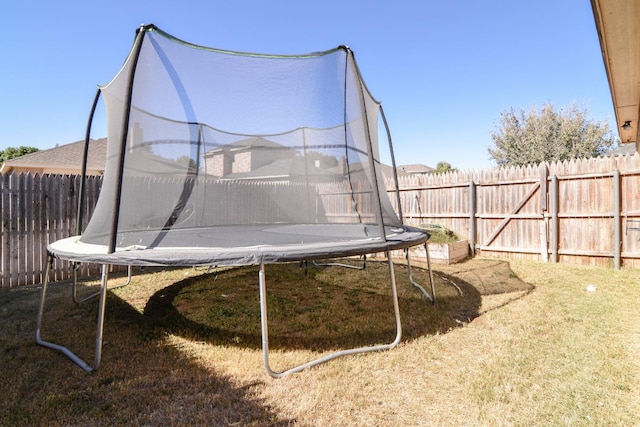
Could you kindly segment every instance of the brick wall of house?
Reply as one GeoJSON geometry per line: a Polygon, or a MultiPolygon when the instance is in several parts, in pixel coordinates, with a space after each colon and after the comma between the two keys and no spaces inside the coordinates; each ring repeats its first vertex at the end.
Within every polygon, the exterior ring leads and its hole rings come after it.
{"type": "Polygon", "coordinates": [[[249,151],[243,152],[235,153],[231,169],[231,173],[246,173],[252,171],[252,153],[249,151]]]}

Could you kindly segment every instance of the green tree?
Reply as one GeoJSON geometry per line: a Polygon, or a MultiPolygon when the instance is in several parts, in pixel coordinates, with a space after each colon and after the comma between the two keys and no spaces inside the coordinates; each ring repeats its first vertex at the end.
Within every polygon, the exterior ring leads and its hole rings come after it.
{"type": "Polygon", "coordinates": [[[197,162],[193,159],[187,155],[183,155],[176,159],[176,163],[177,163],[182,166],[184,166],[193,171],[195,171],[197,167],[197,162]]]}
{"type": "Polygon", "coordinates": [[[615,139],[607,121],[596,121],[588,118],[588,108],[580,108],[575,102],[567,108],[556,111],[552,104],[545,104],[540,111],[534,107],[528,113],[521,109],[517,112],[512,108],[501,113],[499,126],[491,134],[494,146],[487,149],[490,156],[500,166],[522,165],[550,161],[560,161],[575,158],[584,158],[602,155],[614,145],[615,139]]]}
{"type": "Polygon", "coordinates": [[[24,146],[18,147],[9,147],[3,150],[0,150],[0,164],[8,160],[27,154],[39,151],[39,148],[24,146]]]}
{"type": "Polygon", "coordinates": [[[436,168],[433,173],[440,174],[446,173],[449,172],[456,172],[457,168],[452,167],[451,163],[446,162],[442,161],[437,163],[436,168]]]}

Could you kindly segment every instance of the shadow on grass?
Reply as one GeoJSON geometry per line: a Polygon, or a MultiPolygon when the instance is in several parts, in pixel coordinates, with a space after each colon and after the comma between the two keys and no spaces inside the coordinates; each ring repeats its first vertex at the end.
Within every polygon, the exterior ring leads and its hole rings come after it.
{"type": "MultiPolygon", "coordinates": [[[[289,425],[296,420],[280,420],[275,410],[258,397],[263,383],[241,383],[216,371],[215,366],[205,367],[165,341],[166,334],[170,333],[209,343],[252,348],[260,348],[260,327],[257,276],[256,268],[239,268],[220,273],[216,280],[213,274],[203,274],[176,282],[156,292],[143,289],[143,280],[171,283],[168,279],[153,275],[139,278],[139,295],[136,289],[136,276],[128,297],[146,301],[143,314],[115,293],[108,292],[103,362],[96,373],[87,374],[59,353],[37,345],[34,339],[39,289],[31,287],[0,291],[0,395],[0,425],[289,425]]],[[[327,350],[391,341],[395,334],[386,263],[369,262],[366,270],[310,267],[307,271],[291,265],[267,266],[267,278],[271,348],[327,350]]],[[[531,291],[532,287],[521,281],[512,273],[507,262],[475,260],[465,263],[435,268],[437,304],[433,305],[409,282],[405,267],[395,266],[405,341],[436,333],[443,333],[463,325],[487,310],[483,300],[487,297],[500,297],[496,307],[531,291]]],[[[71,302],[69,283],[51,285],[43,328],[43,338],[66,345],[85,360],[92,360],[96,310],[95,302],[76,305],[71,302]]],[[[425,288],[428,280],[425,270],[414,268],[414,276],[425,288]]]]}
{"type": "MultiPolygon", "coordinates": [[[[296,264],[267,266],[266,273],[270,349],[299,349],[327,351],[391,342],[396,336],[387,262],[369,262],[366,269],[362,271],[337,267],[315,267],[301,268],[296,264]]],[[[145,316],[168,332],[191,339],[218,345],[246,347],[256,349],[261,347],[260,317],[257,267],[244,267],[215,274],[205,274],[188,278],[160,290],[149,299],[144,311],[145,316]]],[[[510,294],[529,291],[533,288],[518,279],[511,271],[507,262],[493,261],[489,263],[458,264],[457,268],[443,267],[435,271],[436,304],[431,304],[418,289],[411,285],[405,265],[395,266],[404,341],[411,340],[422,336],[443,333],[466,324],[481,314],[483,295],[510,294]]],[[[426,270],[413,267],[413,277],[428,290],[428,276],[426,270]]]]}
{"type": "MultiPolygon", "coordinates": [[[[165,342],[162,331],[126,302],[109,292],[107,302],[107,319],[104,333],[103,362],[96,372],[88,375],[60,353],[37,345],[34,339],[36,313],[40,291],[35,287],[0,291],[0,357],[2,376],[0,383],[0,425],[24,426],[37,425],[59,426],[70,425],[290,425],[292,420],[279,420],[277,414],[257,396],[254,388],[261,384],[239,384],[212,369],[206,369],[165,342]]],[[[69,283],[51,285],[43,327],[43,338],[66,345],[86,360],[93,360],[93,342],[95,331],[96,300],[78,306],[71,302],[69,283]]]]}

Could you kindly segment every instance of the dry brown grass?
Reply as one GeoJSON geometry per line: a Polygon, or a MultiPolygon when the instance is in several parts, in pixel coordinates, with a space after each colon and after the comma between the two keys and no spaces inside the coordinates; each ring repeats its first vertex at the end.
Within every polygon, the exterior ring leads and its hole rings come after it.
{"type": "MultiPolygon", "coordinates": [[[[0,425],[525,425],[640,425],[640,368],[638,356],[640,348],[640,270],[620,271],[529,262],[476,259],[450,266],[436,266],[437,305],[431,306],[408,282],[405,268],[396,267],[404,332],[402,344],[390,351],[345,357],[279,380],[270,379],[262,368],[256,268],[244,268],[221,272],[215,281],[213,274],[192,269],[136,272],[132,285],[109,293],[103,364],[95,374],[86,374],[60,354],[36,345],[33,337],[39,291],[37,287],[0,290],[0,395],[0,425]],[[594,293],[584,290],[589,283],[598,287],[594,293]]],[[[385,264],[369,262],[366,271],[310,267],[306,273],[296,265],[267,266],[273,369],[285,368],[332,350],[393,340],[393,325],[385,264]]],[[[69,283],[52,284],[42,337],[66,344],[89,360],[91,356],[96,303],[74,305],[69,298],[69,283]]],[[[415,271],[421,283],[426,283],[425,271],[415,271]]]]}

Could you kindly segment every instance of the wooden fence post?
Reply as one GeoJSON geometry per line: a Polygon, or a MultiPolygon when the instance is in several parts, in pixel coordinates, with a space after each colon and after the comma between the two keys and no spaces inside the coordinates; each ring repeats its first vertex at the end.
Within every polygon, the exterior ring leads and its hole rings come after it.
{"type": "Polygon", "coordinates": [[[469,186],[469,243],[471,252],[471,256],[475,256],[476,240],[476,186],[475,182],[471,179],[469,186]]]}
{"type": "Polygon", "coordinates": [[[540,187],[540,209],[543,213],[548,210],[547,194],[548,194],[548,175],[549,171],[547,166],[544,162],[541,166],[540,187]]]}
{"type": "Polygon", "coordinates": [[[558,250],[559,242],[558,244],[559,225],[558,216],[559,200],[558,196],[559,188],[558,179],[556,175],[552,175],[551,178],[550,195],[549,193],[550,202],[551,228],[550,232],[551,238],[551,262],[556,263],[558,262],[558,250]]]}
{"type": "Polygon", "coordinates": [[[542,215],[542,219],[540,225],[540,248],[541,258],[544,262],[548,262],[549,258],[548,243],[548,219],[545,214],[548,210],[548,191],[549,193],[548,184],[548,169],[547,165],[543,163],[541,166],[540,189],[540,210],[542,215]]]}
{"type": "Polygon", "coordinates": [[[613,181],[613,209],[614,231],[614,268],[618,271],[621,267],[622,234],[621,229],[621,196],[620,173],[618,169],[614,169],[612,177],[613,181]]]}

